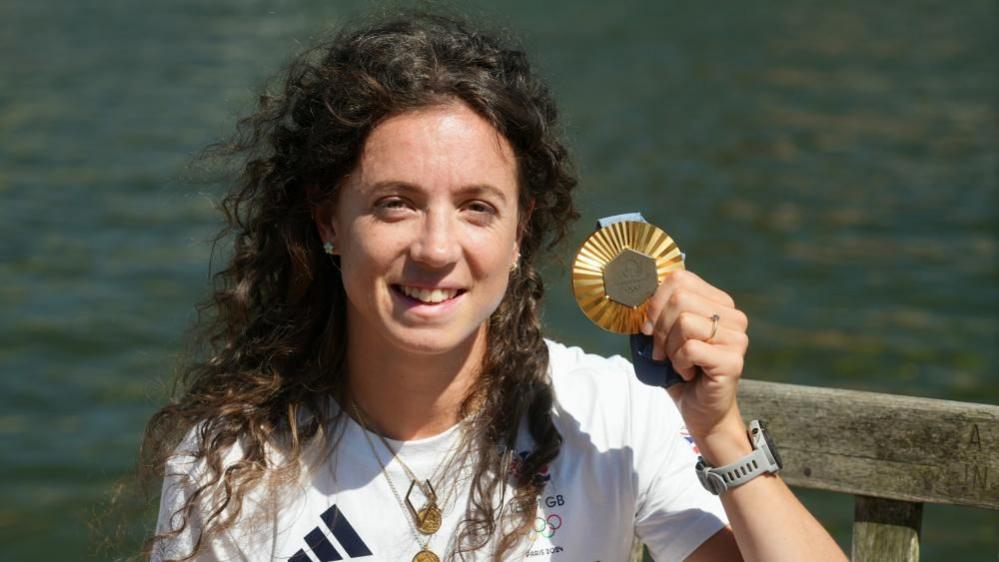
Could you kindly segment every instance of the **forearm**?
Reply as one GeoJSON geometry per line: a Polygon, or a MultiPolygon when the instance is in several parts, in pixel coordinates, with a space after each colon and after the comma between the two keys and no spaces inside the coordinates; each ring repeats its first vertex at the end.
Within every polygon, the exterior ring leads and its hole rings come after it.
{"type": "MultiPolygon", "coordinates": [[[[721,498],[742,557],[746,562],[767,561],[841,561],[847,559],[835,542],[822,526],[799,501],[779,476],[765,473],[742,485],[722,493],[721,498]]],[[[704,459],[714,466],[722,466],[734,462],[752,451],[752,446],[745,432],[745,426],[740,416],[736,415],[726,425],[726,429],[709,436],[695,437],[704,459]]]]}
{"type": "MultiPolygon", "coordinates": [[[[642,328],[644,334],[653,336],[653,360],[666,358],[685,382],[667,388],[705,460],[714,467],[723,467],[736,462],[752,452],[753,448],[737,405],[737,391],[749,342],[747,333],[748,317],[735,307],[732,297],[689,271],[674,271],[664,278],[646,308],[647,323],[642,328]]],[[[697,561],[738,558],[733,548],[737,545],[743,559],[750,561],[844,561],[845,557],[833,540],[776,475],[758,477],[722,493],[721,499],[731,524],[731,531],[725,530],[708,540],[687,559],[697,561]]]]}

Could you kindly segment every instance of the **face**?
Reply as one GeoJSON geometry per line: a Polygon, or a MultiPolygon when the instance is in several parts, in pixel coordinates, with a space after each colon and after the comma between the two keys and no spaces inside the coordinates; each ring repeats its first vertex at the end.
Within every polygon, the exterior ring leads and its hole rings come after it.
{"type": "Polygon", "coordinates": [[[501,302],[507,287],[510,270],[518,257],[518,189],[516,159],[508,141],[480,116],[463,104],[429,108],[393,116],[377,126],[369,135],[357,168],[343,182],[336,203],[316,214],[322,240],[334,242],[348,303],[347,319],[352,342],[365,341],[371,352],[394,350],[431,354],[446,353],[485,335],[486,321],[501,302]]]}

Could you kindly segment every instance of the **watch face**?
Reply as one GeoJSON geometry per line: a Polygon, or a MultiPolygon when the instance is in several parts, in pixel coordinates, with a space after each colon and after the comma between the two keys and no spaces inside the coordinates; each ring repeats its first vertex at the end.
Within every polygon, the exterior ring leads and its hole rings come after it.
{"type": "Polygon", "coordinates": [[[767,446],[770,452],[778,466],[778,468],[783,469],[783,463],[778,451],[768,432],[765,427],[761,427],[762,433],[767,446]]]}

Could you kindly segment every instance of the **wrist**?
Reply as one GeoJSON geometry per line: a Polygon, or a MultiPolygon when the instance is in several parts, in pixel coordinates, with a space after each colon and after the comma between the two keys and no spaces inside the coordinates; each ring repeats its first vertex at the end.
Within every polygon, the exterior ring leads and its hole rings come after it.
{"type": "Polygon", "coordinates": [[[697,445],[701,455],[708,464],[715,467],[724,466],[737,461],[753,451],[753,446],[747,434],[746,426],[741,416],[736,412],[734,416],[730,416],[725,422],[715,427],[711,432],[701,435],[692,435],[697,445]]]}

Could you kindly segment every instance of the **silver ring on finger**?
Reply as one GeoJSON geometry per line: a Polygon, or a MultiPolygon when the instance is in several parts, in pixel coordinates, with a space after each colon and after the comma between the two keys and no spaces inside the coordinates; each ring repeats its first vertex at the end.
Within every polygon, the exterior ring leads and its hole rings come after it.
{"type": "Polygon", "coordinates": [[[710,317],[710,319],[712,322],[712,326],[711,331],[709,337],[705,340],[707,344],[708,343],[712,343],[713,338],[717,335],[719,329],[720,321],[720,314],[715,314],[710,317]]]}

